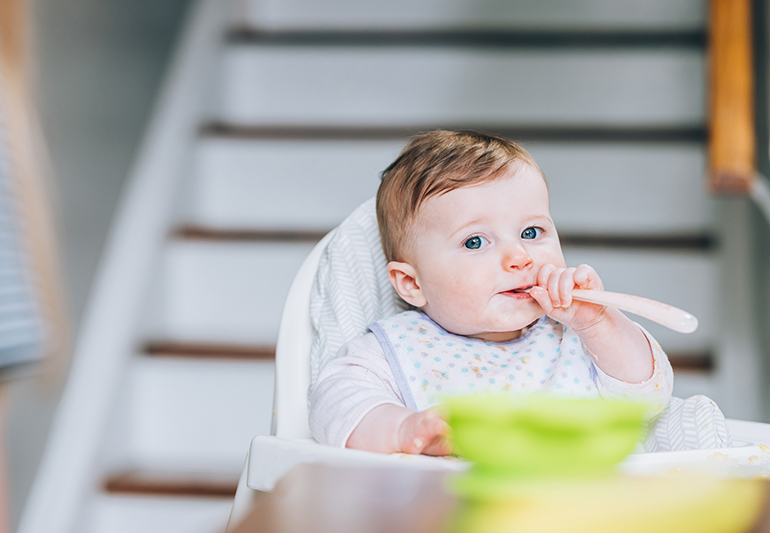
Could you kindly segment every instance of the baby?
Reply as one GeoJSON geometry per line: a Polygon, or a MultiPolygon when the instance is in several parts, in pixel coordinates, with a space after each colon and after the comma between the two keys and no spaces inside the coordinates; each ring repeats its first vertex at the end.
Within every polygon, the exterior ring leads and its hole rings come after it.
{"type": "Polygon", "coordinates": [[[315,439],[323,443],[386,453],[399,452],[441,455],[452,453],[446,437],[448,428],[436,407],[447,394],[500,392],[632,398],[648,402],[656,413],[666,405],[672,392],[673,374],[665,353],[648,333],[616,309],[572,300],[572,289],[603,290],[602,281],[590,265],[567,268],[550,211],[547,184],[538,166],[521,146],[504,138],[473,132],[434,131],[414,137],[384,173],[377,195],[377,218],[390,281],[401,298],[416,309],[373,323],[365,336],[344,345],[337,356],[323,369],[311,394],[310,423],[315,439]]]}

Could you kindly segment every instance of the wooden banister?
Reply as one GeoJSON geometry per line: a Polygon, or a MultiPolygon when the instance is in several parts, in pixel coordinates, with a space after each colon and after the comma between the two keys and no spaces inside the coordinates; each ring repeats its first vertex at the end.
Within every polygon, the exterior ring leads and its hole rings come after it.
{"type": "Polygon", "coordinates": [[[719,194],[748,194],[755,178],[756,146],[754,123],[754,86],[752,52],[751,15],[751,0],[710,0],[709,56],[710,62],[710,98],[709,187],[712,192],[719,194]]]}

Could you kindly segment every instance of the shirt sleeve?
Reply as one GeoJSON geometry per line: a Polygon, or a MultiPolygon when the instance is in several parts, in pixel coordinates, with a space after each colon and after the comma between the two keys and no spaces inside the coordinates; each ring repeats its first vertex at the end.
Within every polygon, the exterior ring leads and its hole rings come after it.
{"type": "Polygon", "coordinates": [[[343,345],[337,356],[322,368],[310,396],[309,426],[314,437],[320,443],[341,447],[345,446],[350,435],[367,413],[379,405],[390,404],[405,406],[384,352],[376,338],[371,332],[364,336],[343,345]]]}
{"type": "Polygon", "coordinates": [[[606,398],[632,399],[647,403],[650,407],[648,417],[653,418],[667,405],[671,397],[673,389],[673,371],[667,356],[659,344],[644,328],[637,324],[647,339],[653,355],[653,374],[648,380],[638,383],[630,383],[616,379],[603,372],[598,366],[594,365],[596,373],[596,384],[601,396],[606,398]]]}

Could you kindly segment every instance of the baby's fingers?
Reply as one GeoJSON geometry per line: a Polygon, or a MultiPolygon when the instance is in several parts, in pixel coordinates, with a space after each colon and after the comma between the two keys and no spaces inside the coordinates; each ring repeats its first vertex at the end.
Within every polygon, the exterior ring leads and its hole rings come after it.
{"type": "Polygon", "coordinates": [[[530,294],[536,301],[544,311],[546,315],[550,316],[554,309],[551,299],[548,292],[545,288],[539,286],[535,286],[530,290],[530,294]]]}
{"type": "Polygon", "coordinates": [[[448,425],[436,410],[427,410],[410,416],[411,420],[407,420],[408,426],[402,444],[402,452],[413,454],[444,455],[451,453],[451,448],[447,439],[449,431],[448,425]]]}
{"type": "Polygon", "coordinates": [[[584,289],[588,289],[603,290],[603,285],[596,271],[590,266],[582,263],[575,271],[574,278],[574,282],[577,288],[584,289]]]}
{"type": "Polygon", "coordinates": [[[558,295],[560,303],[558,307],[565,308],[569,307],[572,303],[572,291],[575,287],[575,282],[574,277],[576,270],[575,268],[566,268],[560,275],[558,281],[558,295]]]}
{"type": "Polygon", "coordinates": [[[566,308],[572,303],[572,291],[574,287],[574,277],[575,268],[568,268],[566,269],[556,269],[551,272],[548,278],[546,286],[551,300],[551,305],[555,308],[566,308]]]}
{"type": "Polygon", "coordinates": [[[544,264],[540,269],[538,273],[537,280],[537,285],[541,287],[547,287],[550,276],[557,270],[556,266],[549,264],[544,264]]]}

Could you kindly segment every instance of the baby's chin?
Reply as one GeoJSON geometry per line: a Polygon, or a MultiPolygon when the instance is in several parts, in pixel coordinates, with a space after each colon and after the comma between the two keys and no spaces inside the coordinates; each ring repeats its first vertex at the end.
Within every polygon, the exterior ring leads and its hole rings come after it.
{"type": "Polygon", "coordinates": [[[520,321],[500,325],[487,331],[470,329],[447,323],[447,321],[428,315],[431,319],[448,332],[467,337],[479,339],[488,342],[505,342],[514,340],[520,337],[545,314],[541,312],[539,315],[520,321]]]}
{"type": "Polygon", "coordinates": [[[527,331],[528,327],[526,326],[517,330],[498,332],[486,332],[474,335],[465,335],[465,336],[482,340],[486,342],[493,342],[498,343],[511,341],[519,338],[527,331]]]}

